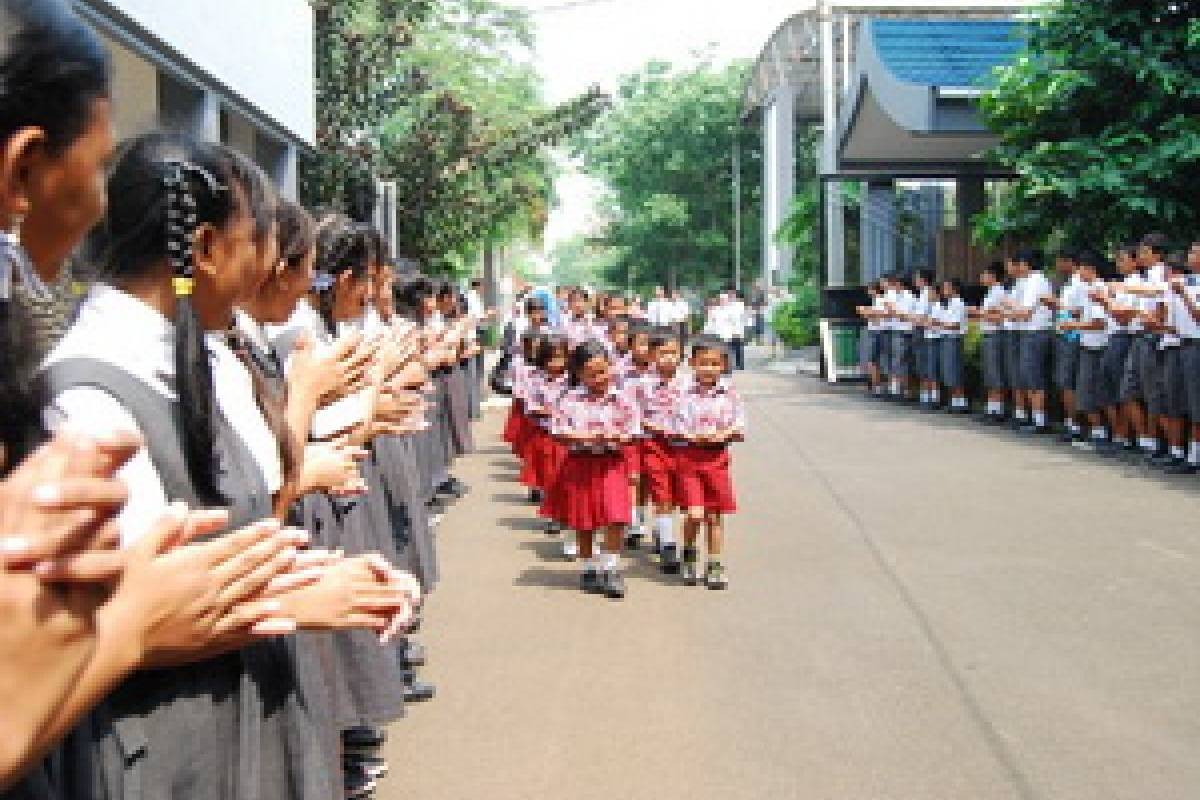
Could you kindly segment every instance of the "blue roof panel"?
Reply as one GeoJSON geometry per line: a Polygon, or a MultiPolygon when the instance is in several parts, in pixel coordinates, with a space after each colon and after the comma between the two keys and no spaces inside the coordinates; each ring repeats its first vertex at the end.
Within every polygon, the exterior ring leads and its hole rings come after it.
{"type": "Polygon", "coordinates": [[[871,19],[870,24],[874,46],[884,64],[898,79],[906,82],[940,87],[961,88],[982,86],[993,68],[1012,61],[1024,45],[1023,24],[1013,21],[935,21],[892,19],[871,19]]]}

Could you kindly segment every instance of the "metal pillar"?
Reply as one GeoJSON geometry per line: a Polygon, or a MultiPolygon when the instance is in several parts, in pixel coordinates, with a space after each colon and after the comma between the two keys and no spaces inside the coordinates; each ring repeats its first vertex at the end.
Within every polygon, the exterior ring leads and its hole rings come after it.
{"type": "MultiPolygon", "coordinates": [[[[821,171],[824,176],[837,173],[837,90],[835,63],[837,59],[834,37],[834,18],[826,5],[820,18],[822,103],[823,111],[822,158],[821,171]]],[[[828,287],[841,287],[845,281],[844,236],[844,218],[840,193],[837,186],[829,186],[826,195],[826,247],[825,256],[828,287]]]]}
{"type": "Polygon", "coordinates": [[[203,90],[201,95],[199,112],[197,136],[203,141],[217,143],[221,143],[221,102],[219,97],[215,92],[208,90],[203,90]]]}
{"type": "Polygon", "coordinates": [[[795,190],[795,120],[794,97],[790,89],[782,88],[766,108],[764,115],[764,192],[763,259],[764,286],[786,285],[790,279],[792,266],[791,247],[778,243],[776,235],[789,213],[795,190]]]}

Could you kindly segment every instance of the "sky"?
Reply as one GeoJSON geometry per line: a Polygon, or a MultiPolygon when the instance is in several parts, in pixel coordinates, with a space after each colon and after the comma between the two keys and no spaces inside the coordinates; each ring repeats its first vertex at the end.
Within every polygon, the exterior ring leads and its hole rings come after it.
{"type": "MultiPolygon", "coordinates": [[[[718,64],[741,58],[753,60],[776,28],[792,14],[812,5],[812,0],[506,0],[510,4],[533,10],[537,37],[536,64],[545,81],[548,101],[558,103],[581,93],[594,83],[611,92],[621,75],[634,72],[651,59],[688,63],[694,52],[710,47],[718,64]]],[[[593,223],[594,200],[602,188],[585,175],[570,169],[558,182],[559,207],[552,211],[546,233],[546,249],[578,232],[587,230],[593,223]]]]}

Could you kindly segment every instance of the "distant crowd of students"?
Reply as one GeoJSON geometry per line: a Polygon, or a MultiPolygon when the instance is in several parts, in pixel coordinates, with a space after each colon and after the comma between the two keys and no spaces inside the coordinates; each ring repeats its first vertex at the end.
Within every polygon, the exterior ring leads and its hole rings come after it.
{"type": "Polygon", "coordinates": [[[886,277],[868,287],[871,303],[857,310],[867,323],[861,347],[871,397],[913,402],[923,409],[970,413],[964,369],[964,338],[972,321],[981,332],[979,359],[984,423],[1009,424],[1024,434],[1053,433],[1052,417],[1062,440],[1110,456],[1136,457],[1177,475],[1200,471],[1200,241],[1177,251],[1162,234],[1151,233],[1134,244],[1118,247],[1111,260],[1092,250],[1063,249],[1054,260],[1057,289],[1045,272],[1041,253],[1027,249],[982,271],[981,282],[986,293],[978,308],[965,305],[956,280],[936,281],[927,273],[886,277]]]}

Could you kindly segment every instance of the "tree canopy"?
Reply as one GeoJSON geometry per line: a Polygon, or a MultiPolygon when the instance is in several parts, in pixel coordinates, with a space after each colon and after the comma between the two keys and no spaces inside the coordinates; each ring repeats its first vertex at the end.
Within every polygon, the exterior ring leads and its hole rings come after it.
{"type": "Polygon", "coordinates": [[[1063,0],[1043,8],[1031,25],[1027,52],[997,73],[997,83],[980,99],[985,120],[1002,141],[993,156],[1018,177],[996,206],[976,220],[976,235],[992,243],[1006,237],[1033,242],[1111,244],[1152,229],[1180,238],[1195,236],[1200,229],[1200,209],[1196,188],[1200,183],[1200,0],[1063,0]]]}
{"type": "Polygon", "coordinates": [[[317,10],[318,154],[305,168],[305,200],[342,209],[365,218],[374,197],[374,178],[396,182],[398,193],[397,243],[402,254],[433,270],[451,271],[471,262],[483,247],[539,234],[552,200],[554,169],[545,150],[588,124],[604,109],[609,98],[597,89],[552,109],[542,99],[542,82],[527,60],[534,36],[527,13],[491,0],[330,0],[317,10]]]}
{"type": "Polygon", "coordinates": [[[741,147],[743,230],[742,256],[744,283],[760,275],[761,142],[758,128],[740,125],[738,117],[745,68],[742,64],[720,68],[704,61],[683,70],[657,60],[621,80],[613,109],[576,138],[576,150],[587,170],[604,180],[611,190],[610,222],[604,241],[616,256],[603,272],[610,285],[644,288],[657,284],[711,287],[732,282],[734,216],[732,188],[734,138],[741,147]]]}

